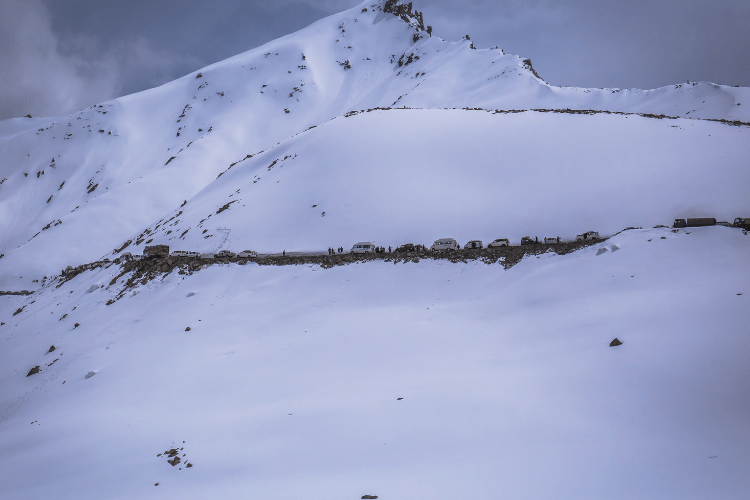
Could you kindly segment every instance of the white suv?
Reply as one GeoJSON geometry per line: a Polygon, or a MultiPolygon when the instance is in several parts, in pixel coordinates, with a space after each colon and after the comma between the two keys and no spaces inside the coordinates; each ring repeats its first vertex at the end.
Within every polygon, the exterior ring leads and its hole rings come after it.
{"type": "Polygon", "coordinates": [[[506,238],[502,239],[497,239],[488,244],[488,248],[493,248],[506,247],[510,246],[509,240],[506,238]]]}
{"type": "Polygon", "coordinates": [[[241,258],[257,258],[258,256],[257,252],[250,250],[245,250],[236,255],[241,258]]]}
{"type": "Polygon", "coordinates": [[[358,254],[371,253],[375,253],[375,247],[374,243],[368,242],[361,242],[354,245],[349,253],[358,254]]]}
{"type": "Polygon", "coordinates": [[[601,238],[598,232],[594,231],[590,231],[576,236],[576,241],[601,239],[601,238]]]}

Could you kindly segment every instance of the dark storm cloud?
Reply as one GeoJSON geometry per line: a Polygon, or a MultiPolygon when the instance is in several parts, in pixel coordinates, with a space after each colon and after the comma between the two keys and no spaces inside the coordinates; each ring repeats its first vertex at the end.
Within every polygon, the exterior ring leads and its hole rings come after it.
{"type": "MultiPolygon", "coordinates": [[[[322,17],[359,4],[359,0],[225,0],[216,3],[202,0],[121,1],[103,0],[0,0],[0,119],[27,114],[46,115],[68,112],[114,97],[156,86],[304,27],[322,17]]],[[[434,28],[434,34],[448,40],[456,40],[468,33],[479,47],[497,46],[532,59],[535,69],[552,85],[653,88],[680,82],[702,80],[732,85],[750,86],[750,3],[745,0],[657,0],[653,1],[575,0],[560,1],[542,0],[417,0],[414,4],[434,28]]]]}

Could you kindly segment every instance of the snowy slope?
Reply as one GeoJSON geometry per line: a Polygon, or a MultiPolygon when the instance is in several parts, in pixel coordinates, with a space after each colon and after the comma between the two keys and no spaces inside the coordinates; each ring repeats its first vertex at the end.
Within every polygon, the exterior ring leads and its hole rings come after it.
{"type": "Polygon", "coordinates": [[[106,306],[118,287],[106,288],[117,268],[86,272],[59,288],[49,287],[30,298],[3,297],[0,309],[0,439],[0,498],[277,498],[356,499],[366,494],[396,500],[475,498],[578,499],[742,499],[749,489],[750,404],[747,323],[750,238],[735,229],[716,227],[674,233],[665,229],[628,231],[599,246],[564,256],[549,255],[528,259],[505,272],[501,266],[425,261],[406,264],[368,263],[325,270],[315,267],[216,266],[191,276],[173,275],[137,288],[138,293],[106,306]],[[180,470],[157,456],[175,445],[193,467],[180,470]],[[616,349],[607,346],[615,336],[625,343],[616,349]],[[25,373],[37,364],[43,371],[28,378],[25,373]],[[620,249],[597,255],[599,247],[620,249]],[[92,285],[106,286],[87,294],[92,285]]]}
{"type": "Polygon", "coordinates": [[[745,189],[750,185],[748,129],[695,120],[657,120],[638,116],[553,114],[533,112],[505,114],[460,110],[397,110],[364,113],[334,120],[234,166],[146,234],[131,235],[129,250],[141,254],[146,241],[200,251],[253,248],[261,252],[317,250],[365,241],[393,247],[410,241],[430,245],[437,237],[456,237],[462,244],[471,239],[491,240],[506,236],[516,245],[524,235],[559,236],[566,240],[593,228],[610,235],[630,226],[650,227],[671,222],[678,216],[708,214],[732,221],[737,213],[750,213],[745,189]],[[226,240],[220,228],[232,230],[226,240]]]}
{"type": "MultiPolygon", "coordinates": [[[[462,241],[507,237],[517,243],[522,236],[561,236],[564,240],[591,229],[610,235],[626,227],[670,224],[675,217],[710,215],[726,221],[750,212],[745,191],[750,182],[748,129],[708,121],[652,119],[634,115],[578,115],[532,112],[508,114],[461,110],[411,110],[393,109],[337,118],[244,161],[245,153],[222,165],[223,170],[193,198],[182,200],[151,224],[115,238],[122,228],[109,223],[139,210],[115,204],[104,210],[108,193],[80,208],[82,215],[71,214],[3,258],[8,281],[20,270],[36,269],[38,275],[51,276],[66,266],[118,255],[114,250],[142,253],[145,244],[168,244],[173,249],[204,251],[253,249],[264,252],[311,251],[369,241],[393,247],[406,242],[429,244],[437,238],[452,237],[462,241]],[[93,227],[103,237],[87,241],[93,227]],[[39,259],[51,246],[57,251],[39,259]]],[[[196,178],[179,177],[174,184],[196,182],[196,178]]],[[[156,199],[161,195],[155,189],[145,194],[156,199]]],[[[120,190],[144,189],[138,184],[120,190]]]]}
{"type": "Polygon", "coordinates": [[[0,295],[0,499],[267,498],[354,499],[373,494],[384,500],[511,498],[538,499],[744,499],[749,488],[750,404],[747,325],[750,236],[734,228],[648,229],[681,216],[748,217],[750,126],[710,120],[750,121],[749,90],[699,83],[652,90],[555,88],[540,80],[522,57],[428,36],[417,13],[394,15],[391,2],[368,2],[280,39],[157,88],[54,119],[22,118],[0,122],[0,290],[34,290],[30,297],[0,295]],[[571,254],[528,257],[506,271],[500,264],[424,260],[402,264],[377,261],[336,267],[217,264],[191,274],[174,273],[143,282],[112,303],[130,277],[116,265],[83,272],[68,282],[52,277],[65,267],[116,255],[115,248],[140,253],[146,244],[166,243],[174,250],[323,250],[364,240],[387,246],[452,237],[459,240],[559,236],[567,240],[588,229],[613,234],[627,226],[644,226],[571,254]],[[175,447],[181,461],[174,468],[163,453],[175,447]],[[606,113],[550,112],[568,108],[606,113]],[[615,336],[625,344],[608,347],[615,336]]]}
{"type": "MultiPolygon", "coordinates": [[[[749,90],[698,83],[648,91],[630,90],[555,88],[538,79],[523,58],[494,49],[471,50],[471,41],[447,42],[419,30],[417,18],[384,13],[382,4],[366,2],[354,9],[326,18],[305,29],[155,89],[111,101],[68,116],[47,120],[19,118],[0,123],[0,252],[3,256],[0,279],[19,278],[21,268],[36,278],[58,271],[61,266],[93,260],[106,255],[135,235],[178,212],[174,210],[206,188],[232,163],[271,148],[314,126],[319,126],[350,111],[377,107],[523,109],[592,109],[717,119],[750,121],[742,102],[749,90]]],[[[707,138],[684,146],[694,153],[685,155],[705,158],[713,145],[707,138]]],[[[530,150],[539,138],[532,129],[526,137],[518,137],[530,150]]],[[[728,149],[744,154],[742,134],[738,134],[728,149]]],[[[257,242],[279,250],[288,237],[275,241],[257,242]]],[[[318,245],[321,238],[304,241],[305,248],[318,245]]],[[[411,130],[428,141],[427,131],[411,130]]],[[[719,178],[729,168],[720,163],[719,178]]],[[[382,179],[384,183],[395,184],[396,179],[382,179]]],[[[482,183],[482,173],[473,180],[482,183]]]]}

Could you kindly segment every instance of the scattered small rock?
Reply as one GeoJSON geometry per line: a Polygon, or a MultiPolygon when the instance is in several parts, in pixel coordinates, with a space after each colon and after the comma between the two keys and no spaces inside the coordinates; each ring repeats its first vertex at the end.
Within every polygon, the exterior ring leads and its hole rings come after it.
{"type": "Polygon", "coordinates": [[[56,350],[56,348],[53,344],[49,349],[47,353],[50,353],[56,350]]]}
{"type": "Polygon", "coordinates": [[[40,372],[40,366],[36,366],[30,370],[27,375],[27,377],[28,377],[35,374],[40,372]]]}
{"type": "MultiPolygon", "coordinates": [[[[182,463],[184,457],[185,468],[192,468],[193,464],[188,462],[185,453],[182,454],[182,457],[179,456],[180,452],[184,450],[184,448],[172,448],[156,456],[168,458],[167,462],[174,467],[182,463]]],[[[182,470],[181,466],[178,470],[182,470]]]]}
{"type": "Polygon", "coordinates": [[[600,248],[597,252],[596,256],[603,254],[607,252],[609,250],[606,248],[600,248]]]}
{"type": "Polygon", "coordinates": [[[619,246],[615,245],[613,245],[611,249],[612,252],[615,252],[619,250],[620,248],[619,246]]]}
{"type": "Polygon", "coordinates": [[[156,482],[158,483],[153,484],[156,486],[157,486],[161,483],[156,482]]]}
{"type": "Polygon", "coordinates": [[[87,379],[88,379],[94,376],[98,372],[94,371],[91,371],[87,373],[84,378],[87,379]]]}
{"type": "Polygon", "coordinates": [[[396,399],[398,400],[402,400],[404,399],[400,397],[398,398],[396,399]]]}
{"type": "Polygon", "coordinates": [[[623,344],[622,343],[618,338],[614,338],[610,344],[611,347],[615,347],[623,344]]]}
{"type": "Polygon", "coordinates": [[[189,327],[188,326],[185,330],[186,332],[191,331],[191,328],[189,327]]]}
{"type": "Polygon", "coordinates": [[[195,292],[191,292],[187,294],[188,299],[190,297],[192,297],[196,295],[196,293],[195,292]]]}
{"type": "Polygon", "coordinates": [[[74,329],[80,326],[80,325],[79,323],[75,323],[74,325],[74,329]]]}
{"type": "Polygon", "coordinates": [[[378,496],[374,495],[364,495],[360,498],[363,500],[373,500],[378,498],[378,496]]]}

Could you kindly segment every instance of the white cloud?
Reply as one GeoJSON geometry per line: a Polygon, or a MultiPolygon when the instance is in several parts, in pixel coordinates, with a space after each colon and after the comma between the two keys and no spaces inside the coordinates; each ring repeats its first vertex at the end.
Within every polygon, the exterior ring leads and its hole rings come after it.
{"type": "Polygon", "coordinates": [[[120,95],[133,73],[147,73],[146,77],[140,76],[139,80],[155,86],[174,77],[169,71],[184,62],[164,51],[154,51],[144,39],[119,43],[115,48],[103,52],[96,37],[77,35],[58,36],[53,31],[49,12],[39,0],[0,0],[0,103],[0,120],[23,115],[55,115],[71,112],[120,95]]]}

